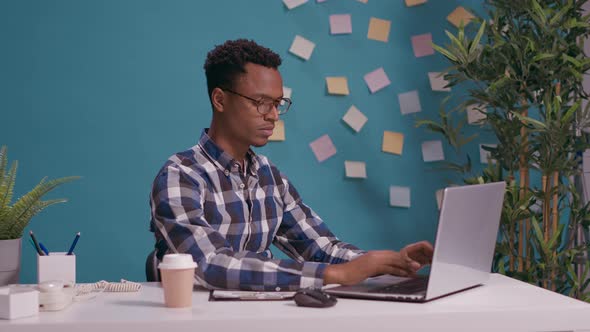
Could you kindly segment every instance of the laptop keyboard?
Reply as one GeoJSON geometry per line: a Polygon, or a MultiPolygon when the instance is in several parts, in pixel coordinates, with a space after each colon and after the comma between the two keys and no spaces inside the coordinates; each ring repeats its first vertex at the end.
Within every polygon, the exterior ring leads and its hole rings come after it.
{"type": "Polygon", "coordinates": [[[428,283],[428,278],[413,278],[402,282],[375,289],[370,291],[371,293],[394,294],[414,294],[422,292],[426,290],[428,283]]]}

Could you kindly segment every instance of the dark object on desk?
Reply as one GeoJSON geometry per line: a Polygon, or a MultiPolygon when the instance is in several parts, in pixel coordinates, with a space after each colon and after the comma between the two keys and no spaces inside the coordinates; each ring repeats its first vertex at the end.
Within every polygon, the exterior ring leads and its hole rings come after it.
{"type": "Polygon", "coordinates": [[[326,293],[320,289],[305,288],[299,290],[295,293],[294,298],[295,303],[299,306],[308,307],[323,308],[330,307],[335,305],[337,301],[336,297],[326,293]]]}
{"type": "Polygon", "coordinates": [[[158,268],[157,267],[158,263],[158,259],[156,254],[156,250],[153,250],[147,257],[145,266],[146,280],[149,282],[160,282],[161,280],[160,272],[158,268]]]}

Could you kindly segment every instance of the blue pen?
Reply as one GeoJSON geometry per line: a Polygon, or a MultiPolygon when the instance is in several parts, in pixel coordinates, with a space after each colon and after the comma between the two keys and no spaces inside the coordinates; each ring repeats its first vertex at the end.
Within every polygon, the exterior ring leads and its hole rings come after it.
{"type": "Polygon", "coordinates": [[[45,255],[49,255],[49,252],[47,248],[40,242],[39,241],[39,245],[41,249],[45,254],[45,255]]]}
{"type": "Polygon", "coordinates": [[[78,232],[67,254],[68,255],[72,255],[74,249],[77,243],[80,236],[80,232],[78,232]]]}

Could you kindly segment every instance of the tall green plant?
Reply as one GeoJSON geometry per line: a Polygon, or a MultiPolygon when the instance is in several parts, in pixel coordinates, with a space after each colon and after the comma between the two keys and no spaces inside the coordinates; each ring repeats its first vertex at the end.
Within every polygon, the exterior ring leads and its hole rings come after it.
{"type": "Polygon", "coordinates": [[[48,181],[44,178],[30,191],[12,204],[13,190],[15,185],[18,162],[14,160],[8,170],[7,148],[3,145],[0,149],[0,240],[15,239],[22,237],[25,228],[31,220],[31,218],[49,206],[54,204],[66,202],[66,199],[40,200],[44,195],[60,185],[74,180],[80,178],[75,176],[60,178],[48,181]]]}
{"type": "Polygon", "coordinates": [[[444,74],[450,86],[466,86],[467,95],[458,97],[464,100],[454,109],[442,112],[439,120],[421,120],[416,124],[442,134],[459,154],[466,141],[460,127],[464,120],[466,106],[475,105],[485,114],[484,125],[494,133],[498,142],[497,147],[486,147],[494,161],[480,175],[472,169],[470,159],[463,163],[449,163],[448,168],[459,171],[467,183],[502,181],[508,182],[493,270],[590,302],[590,290],[588,286],[588,264],[580,274],[572,266],[589,247],[575,242],[576,233],[580,226],[588,227],[590,219],[590,203],[584,204],[574,184],[575,177],[580,175],[580,152],[589,147],[587,134],[582,133],[590,124],[588,107],[581,109],[582,101],[589,99],[582,86],[582,76],[590,67],[590,61],[585,55],[581,43],[590,33],[589,17],[583,15],[582,5],[588,0],[486,0],[484,6],[491,20],[475,19],[479,26],[478,31],[468,32],[461,26],[456,34],[445,32],[451,42],[443,47],[435,44],[435,49],[449,60],[452,66],[444,74]]]}

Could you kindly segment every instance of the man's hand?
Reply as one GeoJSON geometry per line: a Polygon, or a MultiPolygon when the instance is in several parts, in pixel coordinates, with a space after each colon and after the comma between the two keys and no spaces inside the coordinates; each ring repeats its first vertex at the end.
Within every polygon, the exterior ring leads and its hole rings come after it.
{"type": "Polygon", "coordinates": [[[324,284],[334,284],[351,285],[359,283],[369,277],[385,274],[397,275],[405,277],[414,276],[417,271],[424,266],[431,263],[433,252],[433,247],[428,241],[421,241],[407,246],[398,252],[386,250],[380,251],[370,251],[363,255],[358,257],[348,263],[330,265],[325,269],[324,276],[324,284]]]}

